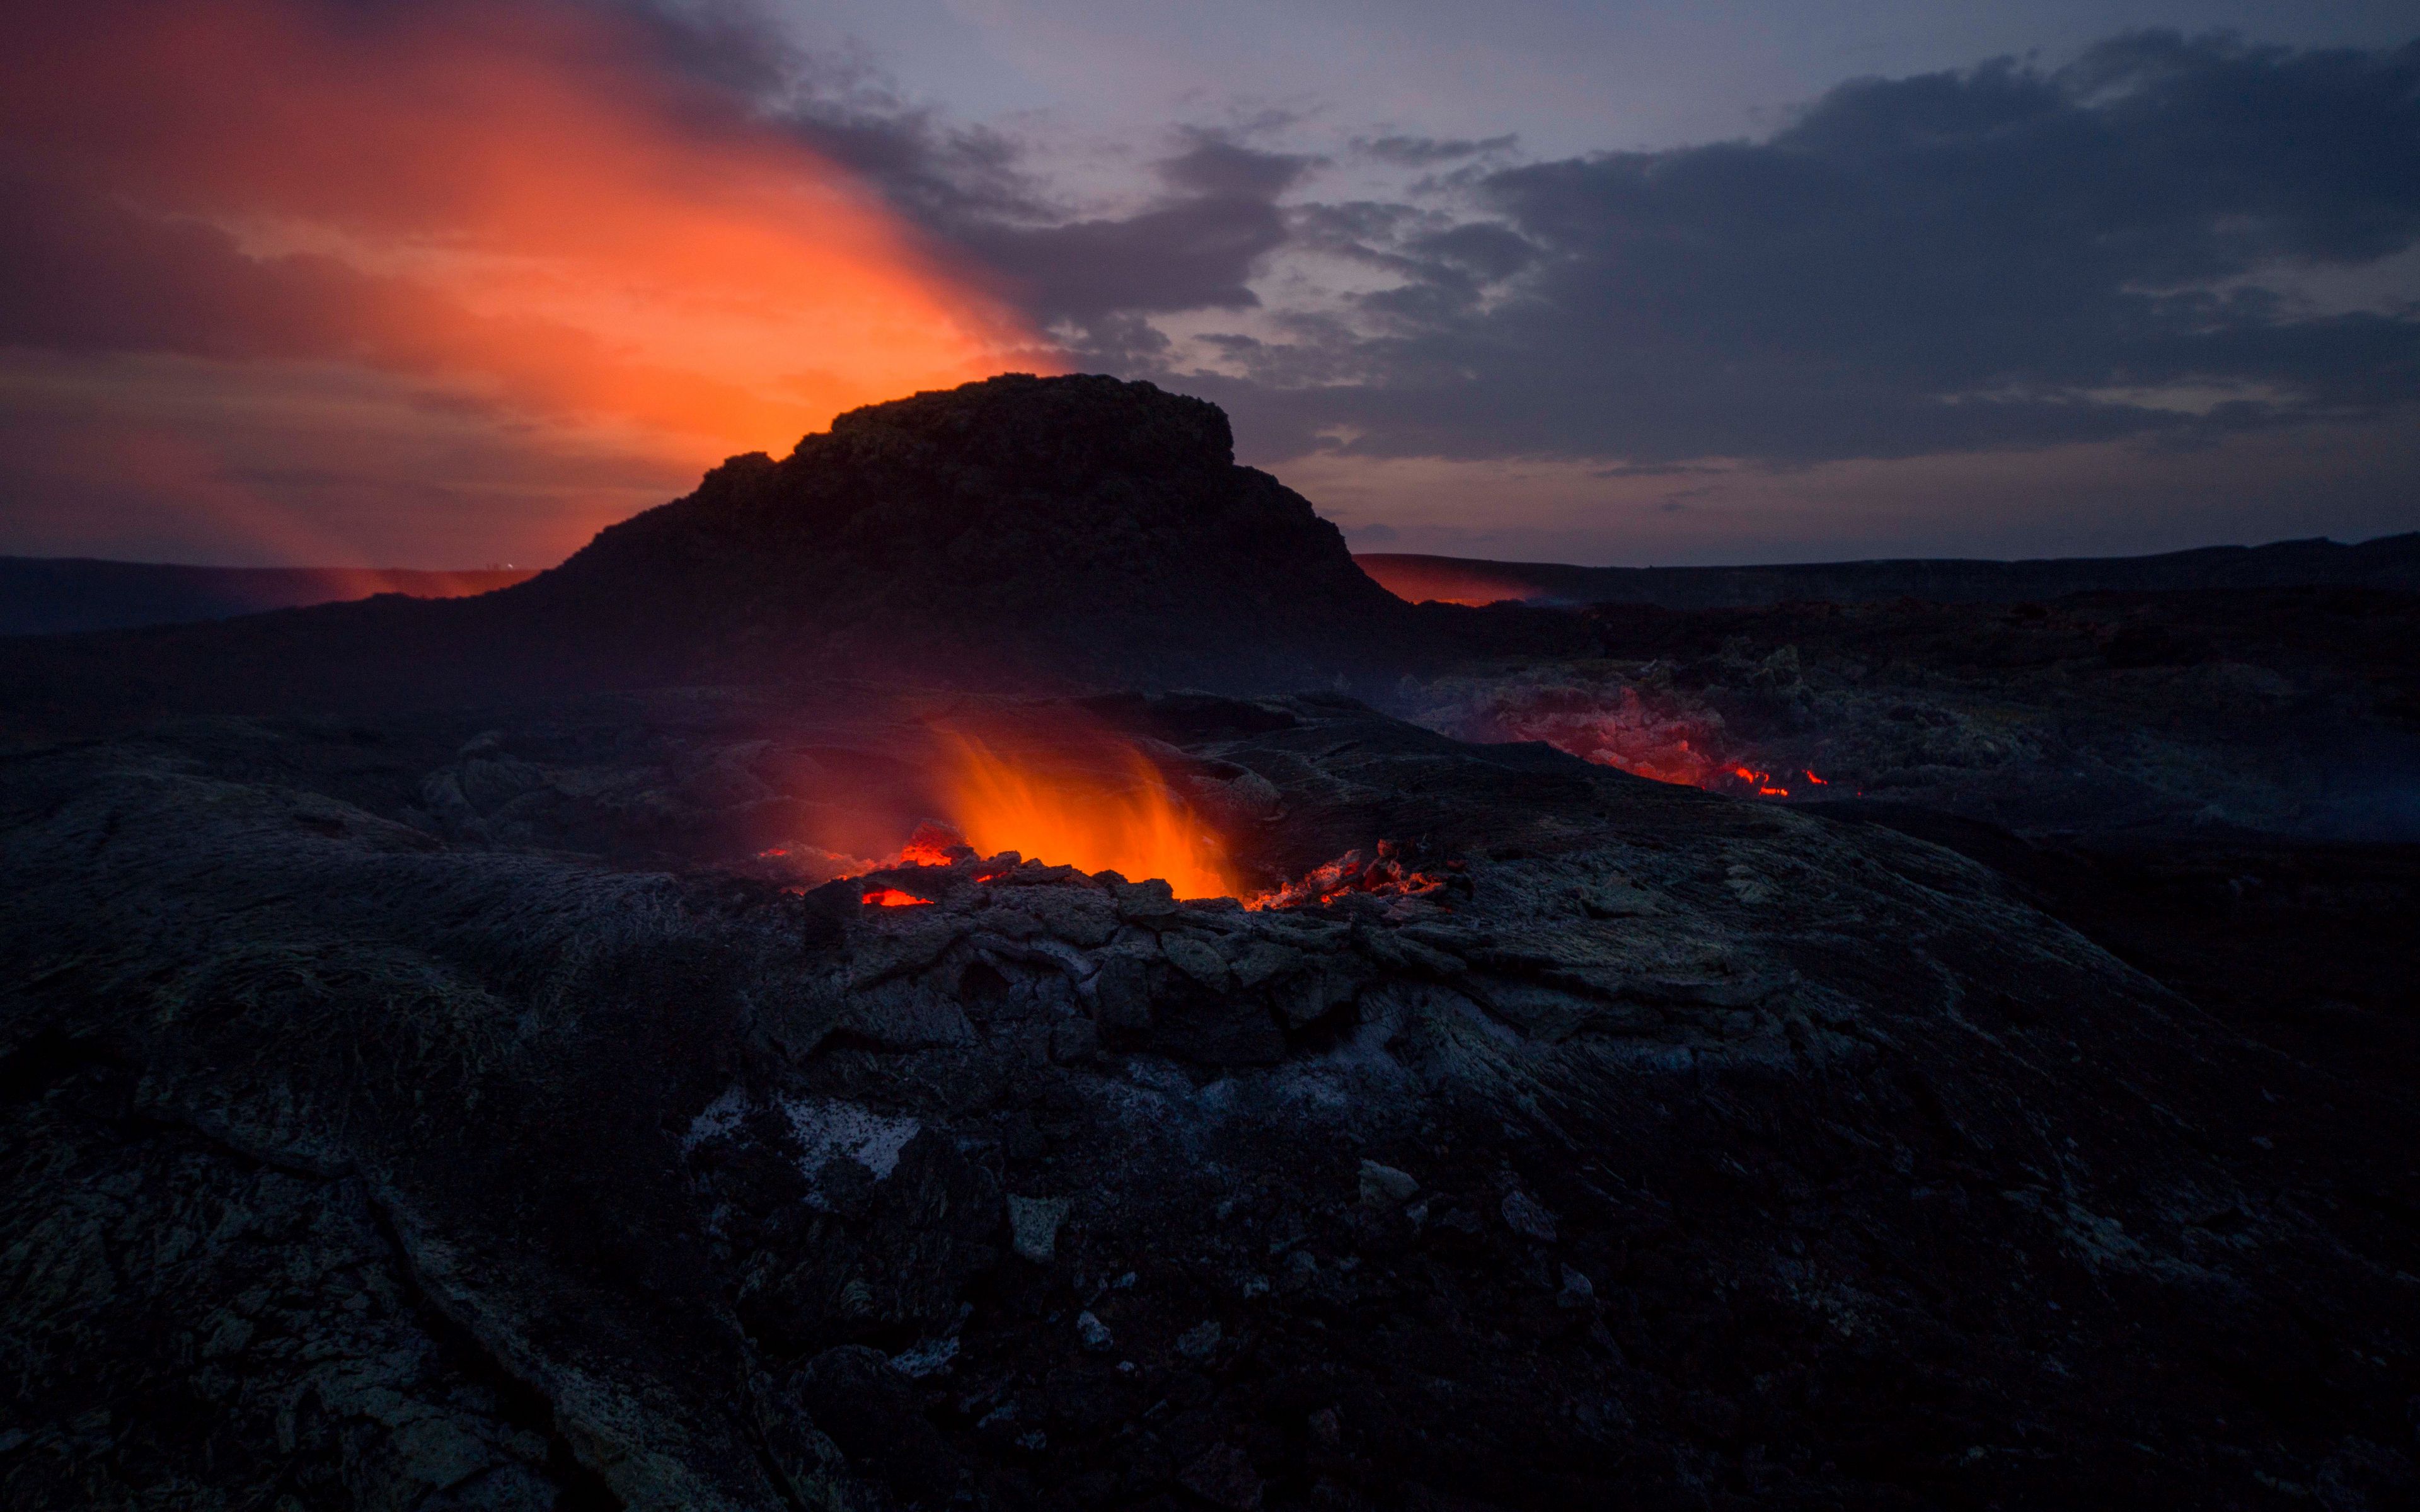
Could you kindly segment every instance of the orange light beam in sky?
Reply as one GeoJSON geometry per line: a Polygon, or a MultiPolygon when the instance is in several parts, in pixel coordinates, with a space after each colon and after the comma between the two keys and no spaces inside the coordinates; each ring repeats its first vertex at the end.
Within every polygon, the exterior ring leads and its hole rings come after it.
{"type": "Polygon", "coordinates": [[[102,2],[19,22],[18,64],[0,67],[0,126],[18,152],[147,215],[216,227],[269,272],[340,270],[344,277],[314,279],[313,332],[330,358],[411,376],[449,401],[487,405],[524,422],[600,432],[635,451],[705,463],[735,449],[776,450],[853,406],[1052,359],[1026,323],[840,167],[716,87],[687,78],[651,54],[636,21],[553,0],[357,8],[296,0],[207,0],[166,6],[102,2]]]}

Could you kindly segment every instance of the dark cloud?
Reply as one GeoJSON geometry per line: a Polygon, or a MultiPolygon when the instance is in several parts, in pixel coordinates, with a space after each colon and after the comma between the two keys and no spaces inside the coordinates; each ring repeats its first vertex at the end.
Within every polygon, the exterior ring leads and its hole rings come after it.
{"type": "MultiPolygon", "coordinates": [[[[1372,455],[1622,456],[1646,465],[1707,455],[1787,462],[2149,436],[2178,446],[2271,424],[2392,411],[2420,395],[2420,329],[2411,309],[2313,315],[2291,293],[2311,269],[2370,263],[2420,239],[2420,44],[2393,53],[2299,52],[2151,32],[2115,39],[2055,72],[2001,61],[1962,72],[1841,85],[1769,140],[1461,171],[1451,197],[1418,204],[1295,200],[1313,162],[1199,133],[1158,165],[1164,196],[1122,217],[1068,217],[1018,147],[996,135],[950,129],[859,84],[815,78],[787,106],[799,131],[862,174],[1072,340],[1081,360],[1186,383],[1235,408],[1267,456],[1331,445],[1338,432],[1372,455]],[[1184,372],[1148,316],[1258,306],[1249,280],[1285,249],[1318,251],[1386,271],[1394,286],[1350,300],[1351,316],[1268,312],[1284,339],[1219,338],[1225,374],[1184,372]],[[2188,413],[2174,393],[2215,390],[2188,413]]],[[[1420,167],[1502,155],[1513,142],[1391,135],[1355,142],[1363,156],[1420,167]]]]}
{"type": "Polygon", "coordinates": [[[0,345],[77,351],[165,352],[226,360],[350,356],[360,335],[360,313],[369,301],[371,282],[329,259],[304,257],[257,259],[245,255],[225,231],[198,224],[144,216],[52,176],[0,163],[0,345]]]}
{"type": "Polygon", "coordinates": [[[876,71],[792,47],[750,7],[634,0],[664,35],[663,61],[745,94],[758,111],[829,159],[861,177],[1046,325],[1074,324],[1083,356],[1094,361],[1147,359],[1168,344],[1136,330],[1135,316],[1198,309],[1238,309],[1259,302],[1246,284],[1262,259],[1287,240],[1287,227],[1274,202],[1318,164],[1314,158],[1255,149],[1217,131],[1180,129],[1173,152],[1153,165],[1164,192],[1123,216],[1086,215],[1071,209],[1023,145],[994,130],[951,124],[928,108],[909,103],[876,71]]]}
{"type": "Polygon", "coordinates": [[[1044,227],[974,226],[960,228],[959,240],[1009,280],[1030,310],[1046,321],[1094,321],[1119,313],[1165,313],[1205,308],[1236,309],[1260,303],[1246,282],[1256,263],[1286,239],[1282,218],[1269,204],[1201,197],[1116,219],[1094,219],[1044,227]]]}
{"type": "MultiPolygon", "coordinates": [[[[1156,166],[1170,192],[1158,204],[1126,216],[1033,225],[971,219],[945,229],[1011,284],[1041,320],[1094,326],[1113,316],[1252,307],[1260,302],[1247,282],[1262,260],[1288,239],[1287,221],[1275,201],[1315,165],[1311,159],[1256,150],[1221,139],[1203,137],[1156,166]]],[[[1087,340],[1087,357],[1105,353],[1100,336],[1087,340]]]]}
{"type": "MultiPolygon", "coordinates": [[[[1223,401],[1264,458],[1341,447],[1377,456],[1617,458],[1638,470],[1716,456],[1779,464],[2131,438],[2180,448],[2280,424],[2397,414],[2420,402],[2420,301],[2325,314],[2297,296],[2314,272],[2369,266],[2420,242],[2420,43],[2389,53],[2285,50],[2161,32],[2117,38],[2057,70],[1999,61],[1964,71],[1840,85],[1766,140],[1516,163],[1513,140],[1383,135],[1354,142],[1359,160],[1452,173],[1390,202],[1317,199],[1317,159],[1264,149],[1252,132],[1174,131],[1154,169],[1156,192],[1117,215],[1075,209],[1034,147],[916,107],[862,64],[799,52],[760,10],[697,0],[609,0],[644,31],[655,58],[727,112],[775,123],[876,188],[947,251],[1067,342],[1077,362],[1167,381],[1223,401]],[[1191,372],[1154,316],[1260,306],[1252,280],[1289,251],[1342,258],[1383,275],[1387,287],[1257,314],[1252,333],[1211,338],[1219,372],[1191,372]]],[[[0,344],[235,357],[343,356],[413,322],[362,316],[396,301],[334,261],[251,256],[206,224],[143,218],[0,159],[0,344]]]]}
{"type": "Polygon", "coordinates": [[[1524,270],[1537,260],[1540,248],[1533,242],[1505,226],[1490,224],[1466,224],[1411,239],[1406,249],[1417,258],[1435,268],[1454,269],[1481,280],[1499,281],[1524,270]]]}
{"type": "Polygon", "coordinates": [[[906,104],[881,79],[803,54],[792,53],[778,87],[758,91],[760,105],[807,145],[878,187],[891,201],[945,238],[971,226],[993,223],[1020,224],[1059,220],[1045,184],[1024,167],[1025,151],[1015,142],[991,129],[950,125],[928,109],[906,104]]]}
{"type": "Polygon", "coordinates": [[[1719,471],[1718,468],[1680,463],[1660,463],[1656,464],[1622,464],[1590,470],[1590,476],[1601,478],[1624,478],[1697,475],[1719,471]]]}
{"type": "Polygon", "coordinates": [[[2055,73],[1999,62],[1962,73],[1842,85],[1769,140],[1507,167],[1478,181],[1484,215],[1443,231],[1425,217],[1368,208],[1311,217],[1311,230],[1404,275],[1401,285],[1360,300],[1361,323],[1330,328],[1342,351],[1248,353],[1249,381],[1212,381],[1230,403],[1281,424],[1287,445],[1342,425],[1372,454],[1617,455],[1648,461],[1713,455],[1794,461],[2156,434],[2183,437],[2397,409],[2420,398],[2420,320],[2414,308],[2312,314],[2291,293],[2311,270],[2370,263],[2420,240],[2420,43],[2390,54],[2291,52],[2162,33],[2119,38],[2055,73]],[[2230,402],[2195,416],[2158,399],[2184,389],[2219,390],[2230,402]],[[1358,370],[1360,381],[1290,394],[1303,371],[1358,370]]]}
{"type": "Polygon", "coordinates": [[[901,105],[878,87],[859,86],[835,94],[804,63],[782,109],[788,127],[819,151],[872,181],[939,239],[974,262],[1041,322],[1081,326],[1083,355],[1095,362],[1134,348],[1119,316],[1253,306],[1259,301],[1247,285],[1262,259],[1288,240],[1287,224],[1275,202],[1318,164],[1314,158],[1259,150],[1210,132],[1180,132],[1181,148],[1154,165],[1164,193],[1140,208],[1120,216],[1072,215],[1029,166],[1025,150],[996,131],[948,127],[928,112],[901,105]]]}
{"type": "Polygon", "coordinates": [[[1174,190],[1208,198],[1269,202],[1295,185],[1318,163],[1312,157],[1260,151],[1216,136],[1196,132],[1189,149],[1156,165],[1161,176],[1174,190]]]}
{"type": "MultiPolygon", "coordinates": [[[[2180,440],[2315,416],[2379,411],[2420,397],[2420,330],[2409,310],[2318,316],[2290,295],[2310,269],[2374,262],[2420,239],[2420,50],[2299,52],[2159,31],[2118,38],[2050,72],[2003,60],[1961,72],[1840,85],[1768,140],[1495,167],[1515,141],[1387,134],[1353,142],[1362,157],[1414,167],[1464,164],[1428,203],[1322,202],[1298,195],[1316,162],[1197,131],[1157,165],[1163,196],[1118,217],[1068,215],[1018,144],[908,108],[869,76],[795,54],[783,62],[784,116],[823,150],[865,176],[1095,363],[1138,366],[1281,421],[1288,445],[1340,426],[1379,455],[1613,455],[1649,462],[1707,454],[1791,461],[2156,433],[2180,440]],[[1315,250],[1385,270],[1394,286],[1352,300],[1355,319],[1271,313],[1290,339],[1221,342],[1231,377],[1183,373],[1142,316],[1259,305],[1250,279],[1285,249],[1315,250]],[[2189,415],[2156,396],[2190,386],[2236,395],[2189,415]]],[[[673,54],[764,93],[775,39],[721,7],[656,8],[673,54]]]]}
{"type": "Polygon", "coordinates": [[[1517,146],[1518,136],[1510,133],[1482,139],[1440,139],[1422,136],[1392,134],[1373,138],[1357,138],[1352,145],[1357,150],[1380,161],[1406,166],[1423,167],[1477,157],[1509,152],[1517,146]]]}

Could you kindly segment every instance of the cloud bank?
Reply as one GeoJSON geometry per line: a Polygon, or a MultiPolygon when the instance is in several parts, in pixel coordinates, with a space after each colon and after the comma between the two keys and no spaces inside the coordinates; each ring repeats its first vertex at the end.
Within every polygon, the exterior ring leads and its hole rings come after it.
{"type": "MultiPolygon", "coordinates": [[[[201,0],[175,6],[109,1],[13,21],[0,92],[0,392],[27,412],[63,384],[117,388],[104,424],[61,431],[58,453],[87,445],[180,459],[150,486],[266,550],[343,542],[261,539],[280,510],[274,479],[187,416],[201,397],[248,390],[314,430],[332,417],[290,396],[298,369],[340,375],[360,406],[442,414],[437,429],[459,431],[465,411],[486,416],[489,446],[619,455],[636,476],[690,472],[737,449],[781,448],[839,409],[1048,358],[1021,314],[875,193],[697,67],[710,54],[692,33],[626,13],[548,3],[338,6],[302,0],[201,0]]],[[[432,517],[428,495],[397,477],[392,527],[373,532],[390,550],[462,522],[432,517]]],[[[628,507],[616,497],[528,548],[558,556],[628,507]]],[[[392,414],[361,429],[370,444],[396,429],[392,414]]]]}
{"type": "MultiPolygon", "coordinates": [[[[560,555],[598,522],[673,491],[724,450],[783,447],[840,408],[1004,368],[1088,367],[1151,378],[1226,404],[1249,458],[1332,487],[1349,521],[1408,549],[1519,538],[1608,561],[1655,540],[1714,558],[1844,551],[1865,538],[1778,505],[1792,475],[1826,501],[1932,487],[1952,522],[1959,476],[2102,478],[2111,509],[2227,472],[2173,459],[2257,443],[2259,491],[2147,534],[2291,534],[2311,499],[2348,517],[2419,526],[2408,435],[2420,391],[2420,50],[2301,50],[2157,31],[2113,38],[2055,67],[2019,61],[1838,85],[1759,140],[1535,159],[1514,136],[1440,137],[1261,109],[1170,123],[1119,146],[1110,174],[1040,126],[959,122],[863,63],[799,48],[768,12],[731,5],[551,0],[203,0],[172,8],[110,0],[69,17],[23,20],[0,69],[0,409],[21,423],[0,453],[0,548],[93,549],[116,523],[171,555],[231,530],[254,555],[458,564],[477,557],[560,555]],[[2090,456],[2092,467],[2010,465],[2028,452],[2090,456]]],[[[1909,532],[1877,549],[2024,549],[2024,532],[1909,532]]]]}
{"type": "Polygon", "coordinates": [[[1768,140],[1529,163],[1463,175],[1421,203],[1297,206],[1292,239],[1389,272],[1389,285],[1220,347],[1217,386],[1279,455],[1334,447],[1377,456],[1619,458],[1650,463],[1714,456],[1788,464],[2146,437],[2184,443],[2257,428],[2406,415],[2420,392],[2420,285],[2408,257],[2420,235],[2420,44],[2392,54],[2302,53],[2155,33],[2113,40],[2051,73],[1996,62],[1962,73],[1841,85],[1768,140]],[[2330,280],[2383,269],[2392,276],[2332,309],[2330,280]]]}
{"type": "Polygon", "coordinates": [[[872,96],[847,110],[794,85],[774,111],[985,268],[1080,363],[1157,378],[1227,404],[1255,457],[1564,461],[1608,478],[1707,462],[1768,470],[2118,443],[2168,452],[2318,426],[2338,446],[2366,424],[2408,425],[2420,384],[2420,49],[2300,51],[2214,36],[2144,31],[2109,39],[2055,69],[2004,59],[1917,78],[1853,80],[1804,106],[1766,139],[1522,162],[1516,139],[1439,140],[1394,131],[1351,139],[1358,159],[1398,174],[1399,194],[1339,197],[1337,163],[1279,147],[1289,118],[1174,138],[1156,197],[1118,216],[1067,214],[1030,145],[946,126],[872,96]]]}

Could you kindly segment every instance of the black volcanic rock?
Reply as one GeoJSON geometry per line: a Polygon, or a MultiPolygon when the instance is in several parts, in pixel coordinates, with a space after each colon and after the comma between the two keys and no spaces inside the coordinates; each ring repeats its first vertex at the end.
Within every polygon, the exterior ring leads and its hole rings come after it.
{"type": "Polygon", "coordinates": [[[2343,587],[2079,594],[2040,604],[1807,603],[1714,610],[1604,604],[1584,612],[1432,607],[1473,625],[1560,618],[1592,627],[1595,644],[1556,657],[1512,653],[1428,682],[1399,684],[1395,712],[1465,740],[1543,739],[1592,758],[1627,746],[1629,762],[1671,760],[1671,740],[1685,737],[1717,773],[1737,764],[1780,775],[1794,800],[1863,796],[1948,810],[2016,830],[2190,833],[2214,826],[2314,838],[2420,841],[2420,593],[2343,587]],[[1824,785],[1789,780],[1811,769],[1824,785]]]}
{"type": "Polygon", "coordinates": [[[644,686],[761,683],[830,672],[1035,685],[1112,682],[1262,689],[1311,686],[1398,661],[1419,643],[1429,621],[1355,568],[1340,532],[1269,475],[1234,464],[1229,424],[1215,405],[1110,378],[1008,376],[847,412],[779,462],[754,453],[716,467],[693,494],[608,529],[561,567],[498,594],[434,604],[391,596],[227,622],[12,644],[0,671],[0,695],[31,724],[158,713],[362,709],[644,686]]]}
{"type": "Polygon", "coordinates": [[[521,595],[526,604],[600,622],[618,615],[682,637],[692,656],[716,668],[778,673],[804,640],[840,660],[1229,685],[1316,681],[1372,659],[1411,622],[1400,604],[1355,567],[1339,532],[1273,477],[1233,463],[1230,424],[1216,405],[1109,378],[1008,376],[845,413],[780,463],[753,454],[718,467],[692,495],[613,527],[521,595]]]}
{"type": "Polygon", "coordinates": [[[841,751],[876,756],[902,730],[860,709],[821,714],[783,692],[578,700],[531,722],[495,712],[353,722],[227,720],[18,755],[0,795],[0,1504],[699,1509],[1429,1508],[2404,1507],[2420,1501],[2411,1415],[2420,1384],[2420,1188],[2408,1081],[2249,1041],[2034,906],[1993,872],[1866,813],[1851,824],[1641,780],[1530,746],[1467,747],[1331,697],[1123,700],[1027,709],[1043,734],[1081,712],[1169,744],[1162,759],[1251,774],[1282,802],[1233,841],[1280,872],[1395,835],[1466,882],[1441,895],[1257,913],[1043,864],[913,868],[929,905],[829,912],[735,869],[631,865],[663,814],[695,835],[747,800],[675,774],[755,762],[800,802],[853,796],[841,751]],[[419,808],[438,790],[480,810],[485,835],[419,808]],[[1365,1161],[1406,1174],[1417,1192],[1366,1196],[1365,1161]],[[1036,1205],[1057,1217],[1050,1249],[1016,1246],[1036,1205]]]}

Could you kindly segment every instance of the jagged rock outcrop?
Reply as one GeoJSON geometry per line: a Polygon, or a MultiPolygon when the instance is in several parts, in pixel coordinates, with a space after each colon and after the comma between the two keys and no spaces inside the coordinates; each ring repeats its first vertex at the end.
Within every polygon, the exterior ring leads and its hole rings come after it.
{"type": "Polygon", "coordinates": [[[1276,794],[1233,839],[1255,865],[1281,874],[1390,836],[1461,865],[1467,887],[1269,915],[1043,864],[961,860],[792,894],[732,867],[644,868],[668,810],[683,833],[740,834],[739,814],[813,791],[890,739],[879,720],[771,700],[688,696],[561,705],[537,717],[209,727],[18,757],[0,810],[0,858],[17,891],[0,933],[0,1307],[11,1366],[0,1478],[11,1505],[305,1504],[744,1506],[1332,1506],[2257,1504],[2282,1486],[2332,1505],[2398,1505],[2416,1491],[2407,1405],[2420,1388],[2408,1114],[2236,1038],[1953,854],[1896,835],[1640,781],[1533,747],[1469,748],[1334,699],[1096,701],[1084,712],[1276,794]],[[923,906],[866,907],[853,889],[912,887],[923,906]],[[468,819],[423,807],[450,782],[468,819]]]}

